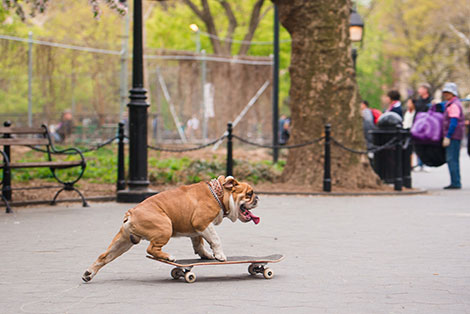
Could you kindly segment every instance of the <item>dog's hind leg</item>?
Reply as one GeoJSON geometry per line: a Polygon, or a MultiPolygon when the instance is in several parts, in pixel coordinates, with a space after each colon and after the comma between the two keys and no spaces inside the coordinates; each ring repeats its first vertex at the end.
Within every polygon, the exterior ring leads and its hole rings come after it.
{"type": "Polygon", "coordinates": [[[202,236],[194,236],[196,237],[191,237],[191,239],[193,246],[195,254],[199,255],[202,259],[214,259],[214,256],[210,253],[204,248],[203,240],[202,236]]]}
{"type": "Polygon", "coordinates": [[[109,246],[105,252],[101,254],[98,258],[85,272],[81,278],[86,282],[90,281],[102,267],[109,263],[130,249],[132,246],[140,241],[140,237],[131,234],[127,229],[127,224],[125,223],[121,228],[118,234],[114,238],[109,246]]]}
{"type": "Polygon", "coordinates": [[[168,242],[171,237],[171,232],[170,230],[167,232],[162,232],[150,239],[150,244],[147,249],[147,253],[153,256],[158,259],[161,259],[171,261],[175,261],[176,259],[172,256],[169,254],[162,251],[161,249],[164,245],[168,243],[168,242]]]}

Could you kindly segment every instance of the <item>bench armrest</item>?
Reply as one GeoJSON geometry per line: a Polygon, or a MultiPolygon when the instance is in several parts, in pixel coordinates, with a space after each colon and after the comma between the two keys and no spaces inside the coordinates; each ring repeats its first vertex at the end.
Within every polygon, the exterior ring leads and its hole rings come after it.
{"type": "MultiPolygon", "coordinates": [[[[4,162],[5,167],[4,166],[3,170],[4,172],[6,167],[7,168],[9,168],[10,162],[8,157],[4,151],[2,150],[0,150],[0,154],[3,156],[4,162]]],[[[3,185],[5,181],[4,182],[5,178],[6,177],[2,176],[2,180],[0,181],[0,185],[3,185]]],[[[5,175],[5,172],[4,173],[5,175]]]]}
{"type": "Polygon", "coordinates": [[[0,150],[0,154],[2,155],[4,160],[4,163],[8,168],[10,163],[8,156],[6,154],[3,150],[0,150]]]}

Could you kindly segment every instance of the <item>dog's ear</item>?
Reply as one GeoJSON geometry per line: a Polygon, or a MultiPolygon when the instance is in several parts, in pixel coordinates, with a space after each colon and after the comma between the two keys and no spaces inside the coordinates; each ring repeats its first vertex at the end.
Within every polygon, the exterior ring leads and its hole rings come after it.
{"type": "Polygon", "coordinates": [[[231,189],[236,186],[238,185],[238,181],[231,176],[227,176],[229,177],[226,177],[223,184],[224,188],[231,189]]]}

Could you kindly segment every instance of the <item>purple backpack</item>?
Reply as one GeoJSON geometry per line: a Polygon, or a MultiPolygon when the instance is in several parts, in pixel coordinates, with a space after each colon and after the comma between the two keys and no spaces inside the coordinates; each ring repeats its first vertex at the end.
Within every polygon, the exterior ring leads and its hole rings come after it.
{"type": "Polygon", "coordinates": [[[443,121],[444,117],[443,113],[437,112],[434,104],[427,112],[418,112],[416,115],[415,120],[411,129],[411,135],[414,141],[419,143],[423,143],[436,144],[440,143],[443,137],[443,121]]]}

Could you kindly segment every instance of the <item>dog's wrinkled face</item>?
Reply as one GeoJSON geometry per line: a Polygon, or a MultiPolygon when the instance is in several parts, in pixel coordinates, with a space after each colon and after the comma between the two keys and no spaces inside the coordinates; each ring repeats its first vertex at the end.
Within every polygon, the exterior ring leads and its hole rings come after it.
{"type": "Polygon", "coordinates": [[[223,185],[226,190],[230,195],[230,211],[229,218],[234,222],[237,218],[244,223],[251,221],[258,225],[260,218],[252,214],[251,211],[253,209],[257,206],[258,198],[255,194],[252,187],[248,184],[243,182],[239,182],[232,177],[228,176],[230,177],[225,178],[223,185]]]}

